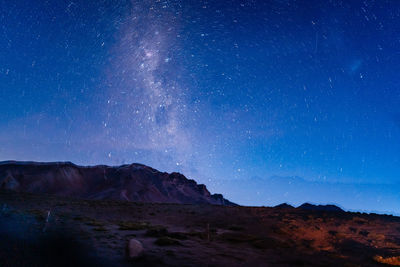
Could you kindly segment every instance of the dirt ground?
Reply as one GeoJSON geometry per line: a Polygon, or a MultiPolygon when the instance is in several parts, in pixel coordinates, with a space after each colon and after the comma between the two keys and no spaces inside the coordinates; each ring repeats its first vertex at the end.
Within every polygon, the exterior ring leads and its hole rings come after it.
{"type": "Polygon", "coordinates": [[[253,266],[390,266],[382,262],[394,264],[399,263],[395,257],[400,256],[400,217],[344,212],[307,211],[291,208],[282,208],[200,205],[137,203],[118,201],[93,201],[41,195],[0,191],[0,266],[253,266]],[[126,244],[130,238],[138,239],[144,246],[144,255],[137,259],[129,261],[126,256],[126,244]]]}

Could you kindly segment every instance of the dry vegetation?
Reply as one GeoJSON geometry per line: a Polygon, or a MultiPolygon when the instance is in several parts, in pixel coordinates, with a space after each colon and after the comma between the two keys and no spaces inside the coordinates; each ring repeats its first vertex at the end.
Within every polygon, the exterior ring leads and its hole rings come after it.
{"type": "Polygon", "coordinates": [[[0,196],[0,204],[9,207],[9,212],[28,215],[34,218],[39,234],[44,235],[48,232],[60,230],[67,232],[94,249],[99,257],[112,262],[114,266],[129,266],[133,263],[125,261],[125,244],[131,238],[135,238],[144,244],[145,256],[141,258],[133,265],[209,266],[268,266],[272,265],[287,266],[362,266],[399,265],[400,245],[400,218],[373,214],[307,211],[295,209],[261,208],[251,207],[229,207],[205,205],[149,204],[112,201],[92,201],[2,192],[0,196]],[[42,231],[49,209],[52,214],[45,232],[42,231]]]}

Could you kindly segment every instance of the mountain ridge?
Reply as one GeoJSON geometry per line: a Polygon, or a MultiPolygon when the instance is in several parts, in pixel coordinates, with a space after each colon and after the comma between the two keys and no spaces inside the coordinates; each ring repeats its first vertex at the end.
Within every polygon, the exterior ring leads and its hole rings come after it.
{"type": "Polygon", "coordinates": [[[23,161],[1,161],[0,166],[0,189],[6,189],[19,192],[42,193],[64,196],[69,196],[90,199],[106,199],[123,200],[139,202],[198,204],[235,205],[220,194],[211,194],[204,184],[198,184],[195,180],[189,179],[177,172],[168,173],[159,171],[151,167],[138,163],[127,164],[118,166],[97,165],[93,166],[82,166],[69,162],[45,162],[23,161]]]}

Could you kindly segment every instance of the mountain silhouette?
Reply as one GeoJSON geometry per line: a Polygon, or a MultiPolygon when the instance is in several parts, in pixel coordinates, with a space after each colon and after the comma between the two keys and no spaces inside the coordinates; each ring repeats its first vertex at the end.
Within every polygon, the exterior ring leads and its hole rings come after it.
{"type": "Polygon", "coordinates": [[[222,194],[210,194],[205,185],[199,184],[179,173],[165,173],[141,164],[133,164],[110,167],[105,165],[91,166],[79,166],[69,162],[57,162],[47,163],[7,161],[0,163],[0,188],[19,192],[40,193],[89,199],[102,199],[123,200],[139,202],[166,203],[199,204],[234,205],[233,203],[223,198],[222,194]]]}

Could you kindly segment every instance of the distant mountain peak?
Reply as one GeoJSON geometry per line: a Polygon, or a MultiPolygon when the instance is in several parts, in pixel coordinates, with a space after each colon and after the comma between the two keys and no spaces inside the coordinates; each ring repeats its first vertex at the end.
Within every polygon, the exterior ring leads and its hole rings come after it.
{"type": "Polygon", "coordinates": [[[321,211],[330,211],[343,212],[344,210],[339,207],[335,205],[330,204],[326,205],[316,205],[308,203],[305,203],[298,207],[298,209],[308,210],[321,211]]]}
{"type": "Polygon", "coordinates": [[[284,203],[274,206],[274,208],[286,209],[293,208],[295,208],[291,205],[286,203],[284,203]]]}

